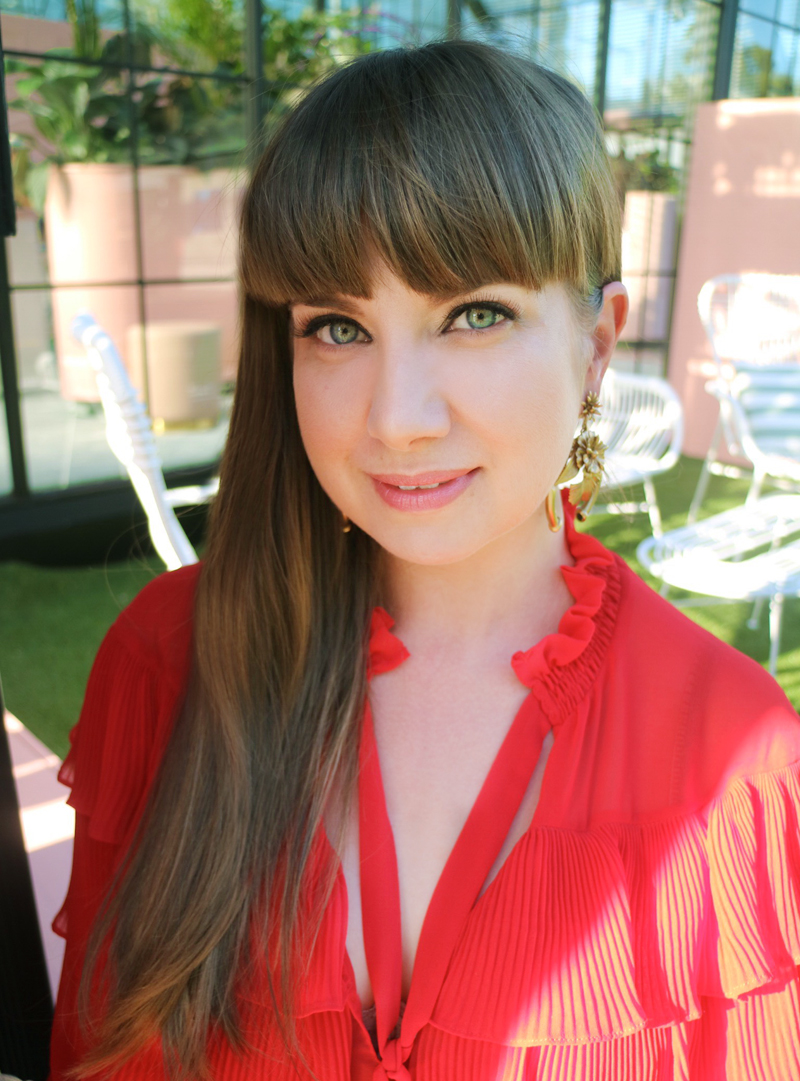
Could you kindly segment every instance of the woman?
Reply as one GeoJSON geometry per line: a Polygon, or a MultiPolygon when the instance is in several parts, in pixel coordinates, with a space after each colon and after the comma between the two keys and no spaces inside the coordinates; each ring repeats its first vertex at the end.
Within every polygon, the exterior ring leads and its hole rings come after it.
{"type": "Polygon", "coordinates": [[[620,214],[597,122],[587,101],[565,80],[529,62],[475,43],[450,42],[363,57],[313,89],[275,135],[249,186],[242,217],[243,337],[235,406],[204,564],[157,578],[119,618],[100,649],[64,773],[77,814],[74,875],[58,925],[68,940],[53,1041],[53,1081],[75,1070],[117,1078],[430,1079],[434,1081],[785,1078],[800,1071],[797,967],[800,958],[799,719],[765,671],[681,617],[572,520],[592,504],[603,450],[592,430],[602,378],[625,320],[628,301],[619,280],[620,214]],[[552,489],[568,479],[561,530],[552,489]]]}

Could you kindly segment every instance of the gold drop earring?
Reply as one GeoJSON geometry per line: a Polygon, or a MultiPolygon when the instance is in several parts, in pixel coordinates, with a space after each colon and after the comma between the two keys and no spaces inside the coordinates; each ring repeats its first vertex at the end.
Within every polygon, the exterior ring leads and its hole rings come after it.
{"type": "Polygon", "coordinates": [[[348,517],[342,512],[343,524],[342,528],[342,532],[346,534],[350,532],[352,523],[348,517]]]}
{"type": "Polygon", "coordinates": [[[582,472],[581,480],[569,487],[569,500],[576,508],[576,518],[583,523],[594,505],[602,483],[604,464],[605,445],[597,434],[589,429],[589,422],[600,414],[599,396],[593,392],[589,392],[583,402],[580,413],[581,429],[573,442],[568,460],[545,501],[545,511],[550,529],[555,532],[562,526],[558,511],[559,494],[558,486],[566,483],[582,472]]]}

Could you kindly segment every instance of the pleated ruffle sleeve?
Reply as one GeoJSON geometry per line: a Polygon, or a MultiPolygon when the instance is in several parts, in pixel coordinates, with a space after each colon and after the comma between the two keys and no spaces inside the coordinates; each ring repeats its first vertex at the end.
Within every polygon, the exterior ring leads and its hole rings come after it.
{"type": "Polygon", "coordinates": [[[61,1080],[85,1050],[77,1006],[77,992],[91,927],[140,816],[179,706],[190,662],[192,601],[198,573],[196,565],[158,577],[122,612],[103,640],[92,668],[79,721],[70,734],[71,747],[58,778],[71,789],[68,801],[77,814],[71,878],[67,895],[52,928],[67,940],[51,1044],[51,1078],[61,1080]]]}

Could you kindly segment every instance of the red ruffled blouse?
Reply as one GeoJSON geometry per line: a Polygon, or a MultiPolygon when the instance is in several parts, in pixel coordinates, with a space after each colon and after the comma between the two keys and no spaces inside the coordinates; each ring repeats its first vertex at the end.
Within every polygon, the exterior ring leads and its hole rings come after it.
{"type": "MultiPolygon", "coordinates": [[[[407,1004],[400,1003],[401,950],[397,868],[369,707],[365,709],[359,776],[361,891],[366,956],[375,998],[376,1051],[365,1024],[346,947],[347,890],[340,868],[298,1002],[298,1032],[311,1072],[324,1081],[782,1081],[800,1076],[800,719],[764,669],[699,628],[658,596],[591,535],[576,533],[568,517],[568,541],[574,565],[561,570],[574,601],[556,632],[510,659],[515,674],[531,690],[513,721],[434,893],[422,928],[407,1004]],[[551,728],[554,738],[533,820],[487,888],[481,893],[551,728]]],[[[67,940],[52,1043],[52,1081],[64,1081],[81,1052],[75,997],[87,936],[101,898],[138,819],[167,739],[188,670],[196,567],[161,575],[119,616],[98,653],[61,779],[72,788],[76,835],[71,886],[55,927],[67,940]]],[[[219,1081],[296,1081],[313,1075],[287,1059],[265,996],[249,987],[248,1053],[238,1058],[221,1039],[211,1038],[212,1075],[219,1081]]],[[[397,666],[408,656],[385,610],[375,610],[369,654],[372,677],[397,666]]],[[[163,1081],[160,1047],[157,1041],[114,1074],[115,1081],[163,1081]]],[[[318,840],[320,856],[329,852],[324,834],[318,840]]]]}

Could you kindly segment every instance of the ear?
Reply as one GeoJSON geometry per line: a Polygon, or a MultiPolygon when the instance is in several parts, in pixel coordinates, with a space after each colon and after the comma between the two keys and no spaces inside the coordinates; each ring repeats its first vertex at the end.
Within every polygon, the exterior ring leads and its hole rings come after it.
{"type": "Polygon", "coordinates": [[[584,396],[591,391],[599,393],[604,374],[609,364],[619,337],[626,323],[629,307],[627,290],[621,282],[617,281],[603,286],[603,304],[594,329],[591,335],[592,354],[584,385],[584,396]]]}

